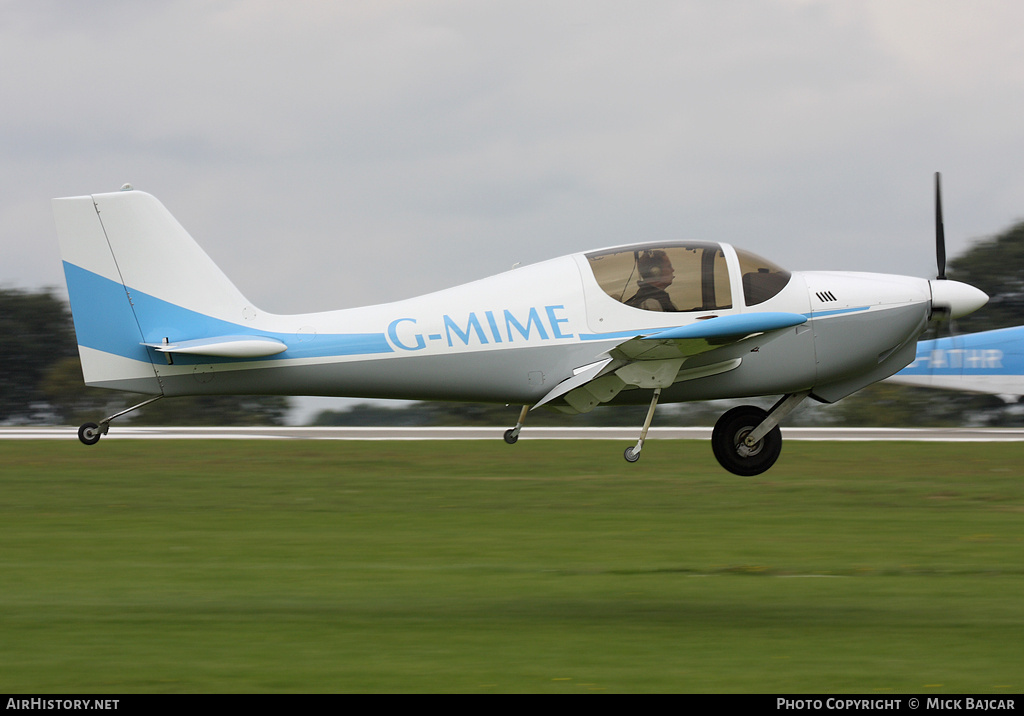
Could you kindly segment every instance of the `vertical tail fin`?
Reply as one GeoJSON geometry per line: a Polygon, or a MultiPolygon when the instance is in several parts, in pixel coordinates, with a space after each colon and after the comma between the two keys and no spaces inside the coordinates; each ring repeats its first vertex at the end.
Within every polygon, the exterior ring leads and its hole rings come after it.
{"type": "Polygon", "coordinates": [[[240,325],[253,320],[258,313],[158,200],[142,191],[126,191],[53,200],[54,213],[86,384],[152,394],[161,393],[157,357],[145,344],[182,340],[218,332],[210,326],[223,322],[240,325]]]}

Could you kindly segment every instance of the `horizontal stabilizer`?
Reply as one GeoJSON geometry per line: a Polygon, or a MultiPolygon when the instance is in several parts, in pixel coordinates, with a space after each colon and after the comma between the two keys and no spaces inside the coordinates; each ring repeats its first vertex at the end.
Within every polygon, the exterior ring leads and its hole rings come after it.
{"type": "Polygon", "coordinates": [[[275,355],[287,350],[287,345],[276,339],[258,336],[218,336],[209,338],[165,343],[146,343],[142,344],[162,353],[185,354],[231,358],[254,358],[275,355]]]}
{"type": "Polygon", "coordinates": [[[806,316],[783,312],[764,312],[721,316],[696,322],[685,326],[677,327],[642,336],[644,340],[721,339],[765,332],[792,327],[807,322],[806,316]]]}

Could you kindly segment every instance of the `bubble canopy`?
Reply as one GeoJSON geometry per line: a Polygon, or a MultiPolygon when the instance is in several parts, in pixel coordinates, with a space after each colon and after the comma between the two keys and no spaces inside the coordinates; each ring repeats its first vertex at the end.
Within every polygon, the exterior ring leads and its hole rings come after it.
{"type": "MultiPolygon", "coordinates": [[[[586,258],[598,284],[607,295],[619,302],[641,310],[673,312],[713,311],[733,308],[732,283],[726,253],[721,244],[710,242],[677,242],[644,244],[586,253],[586,258]]],[[[765,302],[779,293],[789,282],[791,274],[777,265],[750,252],[733,248],[739,263],[739,276],[745,305],[752,306],[765,302]]]]}

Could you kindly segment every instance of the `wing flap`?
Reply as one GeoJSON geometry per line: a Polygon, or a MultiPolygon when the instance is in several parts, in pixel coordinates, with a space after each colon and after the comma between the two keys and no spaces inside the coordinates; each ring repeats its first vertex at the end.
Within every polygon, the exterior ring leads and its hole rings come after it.
{"type": "Polygon", "coordinates": [[[594,380],[598,375],[611,361],[611,357],[606,357],[594,363],[577,369],[572,377],[566,379],[558,384],[532,407],[536,408],[563,396],[567,393],[594,380]]]}

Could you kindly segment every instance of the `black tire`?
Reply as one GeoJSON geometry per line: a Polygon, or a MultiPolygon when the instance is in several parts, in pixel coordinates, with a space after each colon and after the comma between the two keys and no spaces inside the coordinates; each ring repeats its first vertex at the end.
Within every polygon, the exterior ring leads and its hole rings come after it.
{"type": "Polygon", "coordinates": [[[753,406],[741,406],[728,411],[717,422],[714,428],[712,438],[712,448],[715,456],[723,468],[737,475],[750,476],[761,474],[774,465],[781,451],[782,439],[780,428],[776,426],[757,443],[745,457],[738,451],[745,437],[767,417],[766,411],[753,406]]]}
{"type": "Polygon", "coordinates": [[[83,424],[79,429],[78,434],[79,440],[86,445],[94,445],[99,441],[102,435],[98,425],[92,422],[83,424]]]}
{"type": "Polygon", "coordinates": [[[625,449],[624,453],[624,457],[626,461],[630,463],[634,463],[638,461],[640,457],[640,453],[634,451],[634,445],[625,449]]]}
{"type": "Polygon", "coordinates": [[[507,429],[504,433],[504,441],[509,444],[515,444],[518,439],[518,434],[515,433],[514,429],[507,429]]]}

